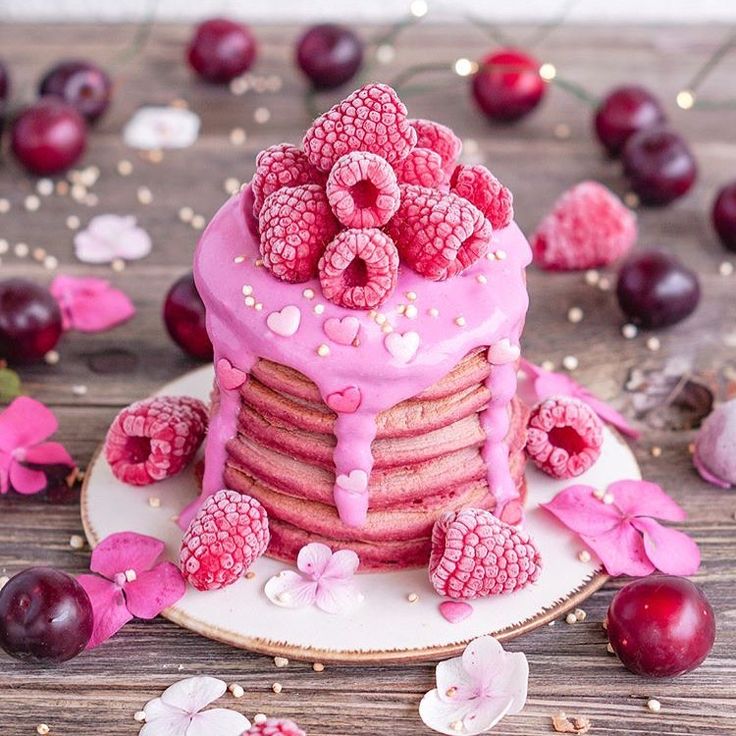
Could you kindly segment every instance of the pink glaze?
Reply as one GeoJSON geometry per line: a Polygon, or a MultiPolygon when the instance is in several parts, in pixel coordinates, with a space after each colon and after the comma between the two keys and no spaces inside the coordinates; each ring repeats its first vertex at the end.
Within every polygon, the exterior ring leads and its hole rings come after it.
{"type": "MultiPolygon", "coordinates": [[[[407,362],[405,354],[391,354],[385,343],[386,334],[371,312],[348,310],[324,300],[317,278],[299,285],[276,280],[259,263],[259,244],[247,227],[242,210],[242,194],[231,198],[217,213],[202,236],[195,255],[194,277],[207,311],[207,329],[215,349],[215,363],[226,357],[235,368],[248,372],[260,357],[299,370],[317,385],[323,399],[356,386],[362,398],[355,412],[337,414],[334,460],[336,479],[360,469],[369,477],[373,466],[371,445],[376,433],[376,415],[422,392],[443,377],[471,350],[506,340],[517,346],[528,305],[523,269],[531,260],[530,246],[515,223],[494,233],[493,250],[505,252],[506,258],[480,261],[461,275],[442,282],[428,281],[402,264],[395,292],[378,311],[398,334],[417,332],[420,346],[407,362]],[[270,315],[292,305],[301,312],[297,331],[288,337],[277,334],[266,325],[270,315]],[[358,340],[347,346],[345,336],[336,334],[333,321],[325,331],[326,320],[341,320],[347,317],[359,320],[358,340]],[[399,305],[417,307],[414,319],[399,311],[399,305]],[[318,355],[319,346],[328,346],[329,355],[318,355]],[[304,296],[305,290],[312,290],[314,298],[304,296]]],[[[495,367],[487,383],[494,397],[480,418],[487,437],[483,453],[488,469],[488,483],[499,500],[499,508],[519,497],[508,468],[508,449],[503,441],[509,424],[508,407],[517,387],[515,363],[495,367]]],[[[235,433],[240,393],[220,387],[220,402],[213,415],[207,439],[202,499],[222,488],[227,442],[235,433]]],[[[336,485],[333,496],[342,522],[355,527],[364,524],[369,504],[368,491],[336,485]]],[[[191,516],[191,508],[180,517],[183,525],[191,516]]]]}

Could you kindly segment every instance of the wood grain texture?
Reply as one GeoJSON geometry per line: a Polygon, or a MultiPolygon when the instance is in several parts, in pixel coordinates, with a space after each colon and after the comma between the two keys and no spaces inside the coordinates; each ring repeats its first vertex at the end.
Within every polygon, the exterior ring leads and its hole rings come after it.
{"type": "MultiPolygon", "coordinates": [[[[298,139],[308,122],[301,82],[290,66],[295,28],[258,27],[262,48],[258,71],[283,77],[279,93],[235,95],[193,82],[181,59],[188,29],[180,26],[157,26],[144,53],[119,72],[115,104],[92,138],[86,161],[102,168],[94,211],[61,196],[44,199],[39,213],[25,212],[21,203],[34,185],[7,159],[0,167],[0,195],[12,201],[11,213],[0,216],[0,238],[44,248],[59,259],[63,273],[81,274],[91,271],[73,259],[72,235],[63,223],[72,212],[85,221],[95,212],[134,213],[155,240],[154,253],[119,274],[97,267],[131,295],[139,311],[134,321],[102,336],[67,335],[58,365],[27,368],[21,373],[27,391],[55,408],[61,424],[60,438],[84,467],[117,410],[193,366],[166,337],[160,318],[163,295],[174,278],[187,270],[198,234],[176,218],[179,207],[189,205],[208,218],[224,200],[223,182],[228,176],[249,179],[257,151],[273,142],[298,139]],[[203,118],[202,135],[194,149],[168,153],[157,166],[123,148],[119,131],[140,103],[164,103],[183,97],[203,118]],[[122,349],[137,356],[134,367],[102,375],[89,369],[90,355],[122,349]],[[247,144],[234,148],[227,137],[234,126],[247,129],[247,144]],[[114,170],[122,157],[134,162],[134,175],[123,179],[114,170]],[[147,207],[136,202],[138,186],[149,186],[155,199],[147,207]],[[253,112],[262,106],[272,113],[269,123],[256,125],[253,112]],[[72,386],[87,385],[86,396],[74,396],[72,386]]],[[[537,55],[554,62],[560,73],[599,93],[618,82],[636,79],[664,96],[673,125],[690,140],[702,174],[694,193],[672,208],[640,212],[641,245],[670,247],[701,275],[704,297],[696,316],[660,334],[661,350],[648,351],[644,337],[624,341],[613,294],[586,285],[581,275],[528,274],[532,302],[524,344],[527,357],[539,361],[574,354],[580,362],[576,377],[625,410],[630,400],[623,388],[631,367],[661,367],[672,356],[690,357],[698,371],[736,370],[736,349],[725,338],[736,333],[735,281],[717,274],[724,255],[709,226],[708,213],[714,190],[736,172],[735,112],[676,111],[673,96],[723,36],[721,27],[560,28],[549,36],[537,55]],[[581,306],[586,318],[575,326],[564,318],[570,306],[581,306]]],[[[0,735],[26,736],[44,721],[60,736],[130,736],[140,730],[131,715],[175,680],[200,672],[243,684],[245,698],[223,702],[251,716],[257,711],[296,718],[311,736],[429,735],[416,716],[419,699],[433,684],[433,666],[330,667],[317,674],[305,663],[276,670],[271,660],[207,641],[162,620],[132,623],[106,645],[57,669],[33,668],[0,656],[0,735]],[[281,695],[270,690],[276,680],[284,686],[281,695]]],[[[635,449],[645,477],[660,483],[689,511],[684,527],[702,545],[703,567],[697,578],[716,607],[719,629],[714,653],[698,671],[673,681],[655,682],[629,675],[606,651],[601,622],[613,594],[626,581],[612,581],[586,603],[587,622],[570,626],[561,621],[508,644],[528,655],[531,673],[528,705],[521,715],[505,719],[493,732],[502,736],[551,733],[550,716],[559,710],[591,717],[594,734],[736,735],[736,496],[707,486],[693,473],[687,448],[693,433],[647,429],[635,449]],[[658,716],[645,709],[646,698],[657,697],[664,707],[658,716]]],[[[406,96],[413,115],[438,118],[478,145],[478,154],[514,192],[519,225],[528,233],[564,188],[586,178],[599,179],[621,194],[626,190],[616,164],[603,159],[590,134],[590,113],[580,102],[553,88],[540,112],[514,127],[491,127],[472,109],[463,80],[441,85],[434,92],[406,96]],[[560,122],[570,127],[571,137],[562,141],[553,134],[560,122]]],[[[79,574],[88,566],[88,552],[70,548],[69,535],[82,531],[77,507],[4,499],[0,503],[0,570],[7,575],[33,564],[51,564],[79,574]]],[[[30,98],[40,72],[55,60],[73,53],[108,63],[135,33],[131,26],[16,26],[0,25],[0,47],[13,72],[17,98],[30,98]]],[[[460,26],[415,28],[400,41],[396,61],[377,75],[389,82],[401,68],[425,60],[429,48],[433,60],[479,56],[488,44],[481,32],[460,26]]],[[[3,255],[0,277],[22,275],[46,282],[51,275],[30,259],[20,259],[3,255]]],[[[736,97],[732,60],[727,60],[708,81],[710,96],[736,97]]],[[[522,44],[531,30],[511,27],[508,32],[522,44]]]]}

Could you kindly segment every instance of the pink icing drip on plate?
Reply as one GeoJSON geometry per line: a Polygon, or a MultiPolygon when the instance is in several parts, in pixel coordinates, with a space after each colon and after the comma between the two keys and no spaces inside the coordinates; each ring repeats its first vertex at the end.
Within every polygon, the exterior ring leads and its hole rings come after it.
{"type": "MultiPolygon", "coordinates": [[[[215,349],[215,362],[226,357],[235,368],[248,372],[260,357],[286,365],[304,374],[318,386],[323,400],[354,385],[360,392],[361,402],[356,411],[339,413],[335,426],[335,503],[342,521],[354,527],[364,524],[369,506],[369,491],[360,484],[361,470],[369,479],[373,465],[371,444],[376,434],[376,415],[400,402],[417,395],[443,377],[471,350],[506,339],[517,342],[528,304],[523,272],[531,257],[529,245],[515,223],[494,234],[494,249],[505,252],[503,259],[483,259],[461,275],[444,282],[430,282],[402,265],[395,292],[377,313],[349,310],[325,301],[317,279],[297,285],[276,280],[259,264],[259,246],[245,224],[240,194],[228,201],[215,216],[202,237],[195,256],[194,271],[197,287],[207,309],[207,327],[215,349]],[[418,349],[408,361],[387,351],[385,324],[400,334],[416,332],[420,339],[418,349]],[[356,318],[360,324],[357,345],[331,341],[323,327],[327,319],[356,318]],[[293,304],[300,312],[298,327],[292,336],[277,334],[266,325],[269,315],[293,304]],[[346,489],[336,481],[341,475],[349,479],[346,489]]],[[[506,502],[517,494],[509,473],[505,438],[509,426],[508,405],[516,390],[515,366],[495,366],[488,382],[494,398],[481,419],[487,438],[484,454],[489,466],[489,484],[506,502]]],[[[206,449],[202,498],[221,489],[227,441],[236,434],[240,392],[221,390],[219,405],[212,416],[206,449]]]]}

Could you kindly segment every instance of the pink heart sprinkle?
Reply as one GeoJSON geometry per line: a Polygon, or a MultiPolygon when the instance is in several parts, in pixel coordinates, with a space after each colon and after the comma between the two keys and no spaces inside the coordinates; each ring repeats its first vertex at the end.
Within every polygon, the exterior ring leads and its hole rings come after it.
{"type": "Polygon", "coordinates": [[[520,348],[518,344],[512,344],[508,338],[505,338],[490,346],[488,353],[488,360],[491,364],[498,365],[504,365],[516,361],[520,356],[520,348]]]}
{"type": "Polygon", "coordinates": [[[349,386],[342,390],[333,392],[326,397],[326,404],[334,411],[340,413],[354,413],[359,407],[362,400],[362,394],[359,388],[354,386],[349,386]]]}
{"type": "Polygon", "coordinates": [[[280,311],[269,313],[267,320],[267,325],[270,330],[279,336],[288,337],[294,335],[297,331],[299,327],[301,319],[301,313],[299,308],[293,305],[287,305],[280,311]]]}
{"type": "Polygon", "coordinates": [[[233,366],[231,362],[226,358],[221,358],[217,364],[216,370],[218,383],[221,388],[227,390],[233,390],[238,388],[244,384],[247,378],[247,374],[243,371],[233,366]]]}
{"type": "Polygon", "coordinates": [[[473,607],[468,602],[454,601],[445,601],[439,604],[439,609],[442,616],[450,623],[458,623],[469,617],[474,611],[473,607]]]}
{"type": "Polygon", "coordinates": [[[341,319],[337,318],[330,318],[325,321],[323,325],[323,329],[327,337],[335,343],[342,345],[352,345],[354,341],[357,337],[360,329],[360,321],[355,317],[348,316],[341,319]]]}
{"type": "Polygon", "coordinates": [[[368,476],[366,472],[360,469],[353,469],[348,475],[342,474],[337,476],[336,482],[338,486],[347,491],[358,494],[366,492],[368,485],[368,476]]]}
{"type": "Polygon", "coordinates": [[[397,360],[402,363],[409,363],[415,356],[420,344],[420,336],[415,332],[411,331],[403,334],[396,332],[392,332],[387,335],[384,341],[384,345],[388,352],[397,360]]]}

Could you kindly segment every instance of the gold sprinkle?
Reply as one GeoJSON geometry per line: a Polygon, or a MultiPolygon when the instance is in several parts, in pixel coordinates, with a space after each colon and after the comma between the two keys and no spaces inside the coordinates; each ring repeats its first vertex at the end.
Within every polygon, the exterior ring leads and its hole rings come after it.
{"type": "Polygon", "coordinates": [[[481,284],[487,284],[487,277],[483,274],[478,274],[476,277],[477,282],[481,284]]]}
{"type": "Polygon", "coordinates": [[[396,308],[396,312],[400,315],[402,315],[405,313],[407,305],[401,304],[399,304],[396,308]]]}
{"type": "Polygon", "coordinates": [[[593,492],[593,496],[600,500],[604,500],[603,499],[606,494],[605,490],[600,488],[596,488],[593,492]]]}
{"type": "Polygon", "coordinates": [[[154,508],[160,508],[161,504],[161,502],[160,498],[155,496],[152,496],[148,498],[148,503],[149,507],[154,508]]]}
{"type": "Polygon", "coordinates": [[[553,362],[549,360],[544,360],[541,364],[542,369],[549,372],[554,370],[555,366],[554,362],[553,362]]]}
{"type": "Polygon", "coordinates": [[[246,256],[241,255],[234,257],[233,261],[235,264],[239,264],[245,261],[246,260],[246,256]]]}
{"type": "Polygon", "coordinates": [[[195,214],[193,209],[188,206],[184,206],[179,209],[178,214],[179,220],[185,223],[190,223],[195,214]]]}
{"type": "Polygon", "coordinates": [[[450,698],[454,697],[457,693],[458,692],[458,688],[456,686],[452,686],[446,690],[446,697],[450,698]]]}
{"type": "Polygon", "coordinates": [[[274,665],[278,668],[282,668],[287,667],[289,663],[288,659],[284,657],[276,656],[274,659],[274,665]]]}
{"type": "Polygon", "coordinates": [[[437,318],[438,317],[440,313],[438,309],[433,307],[428,310],[428,315],[433,318],[437,318]]]}
{"type": "Polygon", "coordinates": [[[466,319],[461,315],[457,317],[456,317],[454,321],[455,324],[460,327],[464,327],[466,324],[466,319]]]}
{"type": "Polygon", "coordinates": [[[80,202],[84,200],[88,193],[87,188],[81,184],[73,184],[70,191],[72,198],[76,201],[80,202]]]}
{"type": "Polygon", "coordinates": [[[623,337],[627,339],[633,339],[637,337],[638,333],[638,329],[635,324],[628,323],[624,324],[621,330],[623,337]]]}
{"type": "Polygon", "coordinates": [[[48,270],[55,270],[58,266],[58,259],[51,255],[49,255],[44,258],[43,263],[44,267],[48,270]]]}
{"type": "Polygon", "coordinates": [[[615,499],[612,493],[605,493],[602,499],[601,499],[604,504],[607,505],[611,505],[614,503],[615,499]]]}
{"type": "Polygon", "coordinates": [[[615,654],[615,650],[614,650],[612,645],[609,641],[606,648],[608,653],[613,655],[615,654]]]}
{"type": "Polygon", "coordinates": [[[579,561],[586,563],[591,561],[591,557],[590,553],[586,550],[581,550],[578,554],[577,556],[579,561]]]}
{"type": "Polygon", "coordinates": [[[319,345],[316,351],[319,356],[321,357],[325,357],[329,355],[330,354],[330,350],[329,346],[325,344],[320,344],[322,345],[319,345]]]}
{"type": "Polygon", "coordinates": [[[274,693],[279,694],[283,691],[283,687],[281,683],[277,682],[274,682],[271,688],[274,693]]]}
{"type": "Polygon", "coordinates": [[[407,599],[410,603],[414,603],[418,601],[419,597],[417,593],[411,592],[407,597],[407,599]]]}
{"type": "Polygon", "coordinates": [[[464,730],[464,728],[463,724],[461,720],[457,720],[450,723],[450,727],[453,731],[460,732],[464,730]]]}
{"type": "Polygon", "coordinates": [[[125,270],[126,265],[124,260],[119,258],[115,258],[111,263],[111,267],[113,271],[117,272],[121,272],[125,270]]]}
{"type": "Polygon", "coordinates": [[[264,724],[267,720],[267,716],[265,714],[261,713],[257,713],[256,715],[255,713],[253,720],[256,725],[260,725],[264,724]]]}
{"type": "Polygon", "coordinates": [[[35,212],[40,208],[41,204],[40,198],[36,195],[28,195],[24,201],[24,207],[27,211],[31,212],[35,212]]]}
{"type": "Polygon", "coordinates": [[[163,151],[159,149],[154,149],[147,152],[147,157],[150,162],[156,164],[163,162],[164,155],[163,151]]]}
{"type": "Polygon", "coordinates": [[[640,204],[640,200],[637,194],[633,192],[628,192],[624,195],[623,200],[627,207],[632,208],[637,208],[640,204]]]}
{"type": "Polygon", "coordinates": [[[49,365],[55,365],[59,363],[60,357],[59,353],[55,350],[51,350],[45,354],[44,358],[45,362],[49,365]]]}
{"type": "Polygon", "coordinates": [[[719,269],[719,274],[722,276],[727,277],[732,275],[734,271],[734,266],[732,262],[725,261],[720,264],[719,269]]]}
{"type": "Polygon", "coordinates": [[[325,665],[319,662],[315,662],[312,666],[312,669],[316,672],[323,672],[325,669],[325,665]]]}
{"type": "Polygon", "coordinates": [[[243,697],[245,693],[244,689],[240,684],[235,683],[229,685],[228,689],[233,696],[233,697],[238,699],[243,697]]]}
{"type": "Polygon", "coordinates": [[[75,534],[70,537],[69,544],[72,549],[79,550],[83,549],[85,543],[84,539],[81,535],[75,534]]]}
{"type": "Polygon", "coordinates": [[[417,297],[417,296],[416,292],[412,291],[408,291],[405,295],[408,301],[412,301],[410,302],[416,301],[417,297]]]}
{"type": "Polygon", "coordinates": [[[54,183],[51,179],[47,178],[43,178],[38,180],[36,184],[36,190],[38,194],[42,196],[47,197],[53,194],[54,188],[54,183]]]}
{"type": "Polygon", "coordinates": [[[386,323],[381,327],[381,331],[385,334],[388,334],[392,332],[393,332],[393,327],[390,323],[386,323]]]}
{"type": "Polygon", "coordinates": [[[75,215],[69,215],[66,219],[66,227],[71,230],[76,230],[80,227],[81,223],[79,217],[75,215]]]}
{"type": "Polygon", "coordinates": [[[661,346],[661,343],[658,337],[652,336],[647,339],[646,344],[647,347],[650,351],[655,352],[659,350],[661,346]]]}
{"type": "Polygon", "coordinates": [[[32,254],[33,259],[37,261],[43,261],[46,256],[46,250],[42,248],[34,248],[32,254]]]}
{"type": "Polygon", "coordinates": [[[257,311],[262,311],[263,309],[263,304],[259,302],[258,302],[254,305],[254,309],[257,311]]]}
{"type": "Polygon", "coordinates": [[[202,230],[206,223],[205,218],[201,215],[198,214],[193,216],[190,223],[192,227],[196,230],[202,230]]]}
{"type": "Polygon", "coordinates": [[[10,209],[10,203],[8,199],[4,198],[0,198],[0,213],[3,214],[7,213],[10,209]]]}
{"type": "Polygon", "coordinates": [[[251,580],[255,578],[256,577],[256,573],[252,571],[248,571],[245,575],[245,578],[249,580],[251,580]]]}
{"type": "Polygon", "coordinates": [[[134,714],[133,719],[137,722],[142,723],[146,721],[146,715],[144,711],[143,710],[139,710],[134,714]]]}
{"type": "Polygon", "coordinates": [[[585,282],[589,285],[593,286],[597,284],[600,279],[600,275],[598,271],[594,269],[591,269],[585,272],[585,282]]]}
{"type": "Polygon", "coordinates": [[[124,575],[127,582],[135,582],[137,578],[137,574],[135,570],[133,569],[129,569],[125,571],[124,575]]]}
{"type": "Polygon", "coordinates": [[[237,178],[233,177],[228,177],[224,183],[224,188],[226,192],[231,195],[235,194],[239,191],[241,183],[237,178]]]}
{"type": "Polygon", "coordinates": [[[385,314],[381,313],[377,313],[375,317],[375,321],[378,325],[382,325],[386,322],[387,318],[385,314]]]}
{"type": "Polygon", "coordinates": [[[39,723],[36,729],[36,730],[39,735],[40,736],[45,736],[50,733],[50,728],[47,724],[43,723],[39,723]]]}
{"type": "Polygon", "coordinates": [[[568,355],[563,358],[562,364],[565,369],[569,371],[573,371],[578,368],[579,362],[577,358],[572,355],[568,355]]]}
{"type": "Polygon", "coordinates": [[[310,300],[314,298],[315,294],[314,290],[310,288],[307,288],[303,290],[303,297],[306,299],[310,300]]]}
{"type": "Polygon", "coordinates": [[[553,133],[556,138],[562,140],[566,140],[570,138],[571,134],[571,129],[569,125],[565,123],[559,123],[554,126],[553,133]]]}
{"type": "Polygon", "coordinates": [[[137,198],[140,203],[146,205],[150,204],[153,200],[153,196],[151,190],[146,187],[139,187],[137,190],[137,198]]]}
{"type": "Polygon", "coordinates": [[[271,118],[271,114],[269,110],[264,107],[258,107],[254,112],[254,121],[259,124],[264,124],[268,122],[271,118]]]}
{"type": "Polygon", "coordinates": [[[56,191],[58,195],[62,196],[66,196],[69,192],[70,186],[68,182],[64,180],[61,180],[56,182],[56,191]]]}
{"type": "Polygon", "coordinates": [[[651,712],[655,713],[659,713],[661,710],[661,704],[659,700],[651,698],[647,702],[647,707],[651,712]]]}
{"type": "Polygon", "coordinates": [[[24,258],[28,256],[29,252],[29,247],[26,243],[20,242],[15,245],[14,250],[15,255],[20,258],[24,258]]]}
{"type": "Polygon", "coordinates": [[[246,131],[242,128],[235,128],[231,130],[229,137],[230,143],[233,145],[243,145],[246,140],[246,131]]]}
{"type": "Polygon", "coordinates": [[[601,277],[598,283],[598,288],[602,291],[609,291],[611,287],[611,282],[609,278],[604,276],[605,277],[601,277]]]}
{"type": "Polygon", "coordinates": [[[504,260],[508,257],[506,251],[502,250],[497,250],[496,252],[495,250],[495,255],[498,260],[504,260]]]}
{"type": "Polygon", "coordinates": [[[323,312],[324,314],[325,306],[322,304],[316,304],[313,308],[314,313],[320,316],[323,312]]]}
{"type": "Polygon", "coordinates": [[[248,296],[252,295],[253,291],[253,287],[249,284],[245,284],[242,288],[242,292],[244,296],[248,296]]]}
{"type": "Polygon", "coordinates": [[[254,307],[256,303],[255,297],[251,296],[247,296],[244,301],[245,301],[245,305],[248,307],[254,307]]]}
{"type": "Polygon", "coordinates": [[[578,622],[583,622],[586,620],[587,616],[587,612],[582,609],[578,608],[574,609],[574,614],[578,622]]]}
{"type": "Polygon", "coordinates": [[[572,624],[570,625],[577,623],[577,618],[574,613],[570,612],[572,613],[568,613],[565,620],[567,624],[572,624]]]}
{"type": "Polygon", "coordinates": [[[662,448],[658,446],[653,446],[650,451],[652,456],[656,458],[660,457],[662,454],[662,448]]]}
{"type": "Polygon", "coordinates": [[[409,319],[415,319],[418,314],[418,309],[414,304],[410,304],[406,306],[404,312],[405,316],[409,319]]]}
{"type": "Polygon", "coordinates": [[[583,320],[584,314],[583,310],[579,307],[575,306],[576,307],[572,307],[568,310],[567,317],[568,321],[574,324],[581,322],[583,320]]]}

